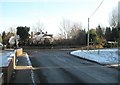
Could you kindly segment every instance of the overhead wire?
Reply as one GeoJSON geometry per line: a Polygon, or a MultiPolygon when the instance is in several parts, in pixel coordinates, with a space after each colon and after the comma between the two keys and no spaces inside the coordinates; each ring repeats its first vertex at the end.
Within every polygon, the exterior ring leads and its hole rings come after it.
{"type": "Polygon", "coordinates": [[[88,37],[87,46],[88,51],[89,49],[89,19],[95,14],[102,4],[103,4],[104,0],[101,1],[101,2],[96,9],[90,16],[89,18],[88,16],[88,37]]]}
{"type": "Polygon", "coordinates": [[[103,4],[104,0],[102,0],[98,7],[96,9],[90,16],[89,18],[90,18],[95,14],[102,4],[103,4]]]}

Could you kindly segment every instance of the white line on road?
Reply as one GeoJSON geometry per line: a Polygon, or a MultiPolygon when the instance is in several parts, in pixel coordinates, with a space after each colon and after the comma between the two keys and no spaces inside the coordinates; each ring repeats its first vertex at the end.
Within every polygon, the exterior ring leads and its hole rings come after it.
{"type": "MultiPolygon", "coordinates": [[[[35,81],[34,74],[33,70],[31,68],[31,77],[33,84],[34,85],[36,85],[35,81]]],[[[27,61],[30,67],[31,66],[32,66],[31,62],[27,53],[26,54],[27,61]]]]}

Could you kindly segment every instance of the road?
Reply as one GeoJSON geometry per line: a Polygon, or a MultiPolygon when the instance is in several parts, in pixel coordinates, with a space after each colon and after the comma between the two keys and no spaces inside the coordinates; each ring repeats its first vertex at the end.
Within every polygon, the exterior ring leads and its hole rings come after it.
{"type": "Polygon", "coordinates": [[[41,83],[118,83],[119,76],[118,70],[114,68],[110,68],[106,66],[100,65],[94,62],[93,62],[78,58],[74,56],[70,55],[71,50],[64,50],[56,49],[58,50],[52,49],[43,49],[41,50],[26,50],[28,53],[30,57],[31,62],[34,69],[34,71],[36,75],[39,79],[41,83]]]}

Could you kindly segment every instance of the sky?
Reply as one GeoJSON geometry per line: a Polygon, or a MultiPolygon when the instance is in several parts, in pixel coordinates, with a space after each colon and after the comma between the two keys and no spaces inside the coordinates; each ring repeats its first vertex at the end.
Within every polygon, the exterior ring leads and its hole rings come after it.
{"type": "MultiPolygon", "coordinates": [[[[0,33],[2,33],[5,29],[5,31],[9,31],[11,27],[14,28],[15,28],[18,26],[27,26],[31,28],[31,31],[34,31],[34,28],[38,22],[44,24],[44,31],[48,31],[48,33],[53,34],[61,33],[60,32],[59,28],[61,21],[62,23],[63,19],[68,20],[73,23],[82,23],[83,30],[85,28],[87,31],[87,26],[88,22],[87,20],[89,16],[93,13],[101,2],[103,0],[19,0],[0,0],[0,33]]],[[[100,7],[96,13],[91,17],[90,18],[90,28],[94,28],[98,26],[99,24],[105,27],[108,26],[109,26],[109,18],[111,11],[118,5],[118,1],[120,0],[104,0],[103,4],[100,7]]]]}

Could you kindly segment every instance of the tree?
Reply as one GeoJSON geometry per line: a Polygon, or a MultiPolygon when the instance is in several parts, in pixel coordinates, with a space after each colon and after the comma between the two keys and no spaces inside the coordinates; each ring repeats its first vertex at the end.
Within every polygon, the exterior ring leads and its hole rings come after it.
{"type": "Polygon", "coordinates": [[[96,32],[99,37],[101,38],[105,35],[104,34],[103,35],[104,31],[99,24],[97,28],[96,27],[96,32]]]}
{"type": "Polygon", "coordinates": [[[118,47],[120,47],[120,27],[118,25],[118,41],[117,39],[118,43],[118,47]]]}
{"type": "Polygon", "coordinates": [[[86,31],[84,30],[79,30],[79,33],[77,35],[76,41],[77,40],[79,45],[86,45],[87,43],[86,31]]]}
{"type": "Polygon", "coordinates": [[[14,36],[14,34],[9,32],[7,33],[4,31],[2,34],[2,42],[5,46],[6,45],[10,42],[8,42],[10,37],[13,36],[14,36]]]}
{"type": "Polygon", "coordinates": [[[111,14],[110,17],[109,23],[112,28],[116,28],[118,25],[118,11],[117,7],[113,9],[111,14]]]}
{"type": "Polygon", "coordinates": [[[102,40],[98,35],[95,29],[91,29],[90,32],[90,41],[91,41],[95,44],[101,44],[102,42],[102,40]]]}
{"type": "Polygon", "coordinates": [[[61,32],[61,33],[64,37],[66,40],[68,37],[68,33],[71,29],[71,24],[69,20],[67,20],[63,19],[63,20],[60,24],[59,28],[61,32]]]}
{"type": "MultiPolygon", "coordinates": [[[[118,12],[119,14],[118,10],[119,6],[117,9],[117,7],[113,9],[110,17],[110,25],[112,28],[112,39],[113,41],[117,41],[120,42],[119,39],[120,41],[120,29],[119,22],[120,24],[119,19],[118,12]]],[[[120,10],[120,9],[119,8],[119,10],[120,10]]]]}
{"type": "Polygon", "coordinates": [[[29,37],[30,36],[29,31],[30,31],[30,27],[26,27],[25,25],[25,27],[21,26],[19,27],[17,27],[17,35],[21,36],[20,37],[20,41],[25,43],[29,37]]]}
{"type": "Polygon", "coordinates": [[[65,46],[65,42],[67,46],[68,45],[86,45],[86,31],[82,29],[82,24],[80,23],[72,23],[68,20],[63,19],[62,24],[61,22],[59,28],[61,32],[60,36],[61,36],[65,37],[60,39],[62,39],[61,42],[63,42],[65,46]]]}
{"type": "Polygon", "coordinates": [[[74,24],[69,28],[68,34],[68,38],[76,38],[77,37],[79,33],[82,28],[81,22],[80,24],[76,23],[72,23],[74,24]]]}
{"type": "Polygon", "coordinates": [[[106,27],[105,36],[105,37],[107,41],[111,41],[112,40],[111,35],[112,37],[112,32],[110,27],[106,27]]]}
{"type": "Polygon", "coordinates": [[[2,37],[0,33],[0,43],[2,43],[2,37]]]}
{"type": "Polygon", "coordinates": [[[35,25],[34,28],[35,32],[39,32],[42,33],[44,29],[44,24],[42,22],[38,21],[35,25]]]}
{"type": "Polygon", "coordinates": [[[15,35],[15,28],[11,27],[10,28],[10,33],[14,33],[15,35]]]}
{"type": "Polygon", "coordinates": [[[5,44],[6,44],[5,37],[6,37],[6,33],[7,32],[3,31],[2,36],[2,41],[3,39],[2,43],[5,44]]]}
{"type": "Polygon", "coordinates": [[[90,33],[90,37],[89,40],[90,38],[89,42],[90,41],[96,42],[95,41],[97,34],[95,29],[91,29],[89,33],[90,33]]]}
{"type": "Polygon", "coordinates": [[[117,28],[112,28],[112,34],[111,32],[112,36],[112,41],[118,41],[119,36],[119,32],[117,28]]]}
{"type": "Polygon", "coordinates": [[[70,32],[68,33],[68,37],[72,38],[72,40],[75,44],[80,45],[86,45],[86,34],[85,30],[82,29],[82,24],[80,23],[73,23],[73,27],[72,25],[70,32]]]}

